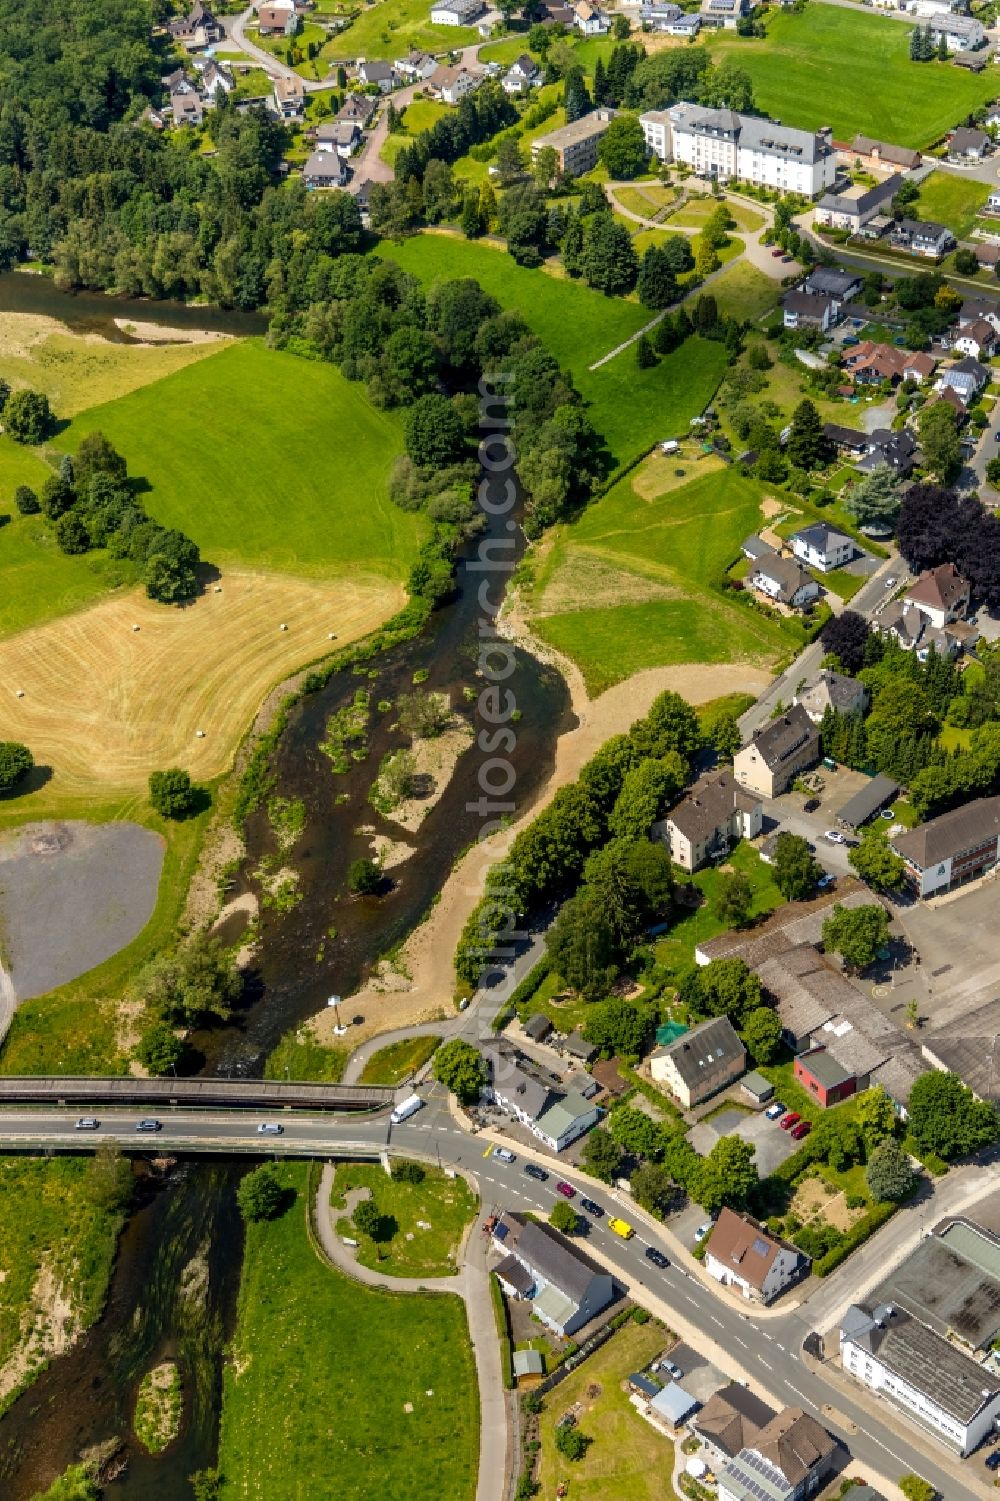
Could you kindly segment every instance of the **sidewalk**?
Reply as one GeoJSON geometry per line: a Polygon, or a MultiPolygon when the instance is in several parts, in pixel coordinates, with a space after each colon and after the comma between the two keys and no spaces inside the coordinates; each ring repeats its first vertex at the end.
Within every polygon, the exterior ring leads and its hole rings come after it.
{"type": "MultiPolygon", "coordinates": [[[[443,1293],[460,1296],[465,1304],[469,1333],[475,1359],[480,1403],[480,1449],[476,1501],[505,1501],[511,1469],[511,1426],[508,1399],[503,1383],[498,1339],[489,1284],[486,1237],[482,1233],[483,1207],[467,1233],[458,1254],[463,1268],[456,1276],[419,1279],[394,1276],[359,1264],[335,1232],[329,1203],[335,1170],[333,1163],[324,1163],[318,1188],[313,1223],[323,1254],[334,1268],[364,1285],[404,1295],[419,1292],[443,1293]]],[[[483,1204],[478,1182],[472,1173],[461,1172],[470,1184],[483,1204]]]]}

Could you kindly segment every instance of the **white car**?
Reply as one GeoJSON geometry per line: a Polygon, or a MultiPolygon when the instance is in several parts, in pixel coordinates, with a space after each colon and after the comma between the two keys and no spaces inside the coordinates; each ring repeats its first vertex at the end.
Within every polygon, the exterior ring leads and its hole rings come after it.
{"type": "Polygon", "coordinates": [[[257,1134],[278,1136],[284,1134],[284,1128],[280,1123],[264,1123],[257,1125],[257,1134]]]}
{"type": "Polygon", "coordinates": [[[504,1162],[509,1164],[516,1161],[516,1157],[509,1149],[499,1146],[494,1148],[492,1156],[504,1162]]]}
{"type": "Polygon", "coordinates": [[[709,1235],[713,1228],[713,1221],[708,1221],[703,1224],[695,1231],[694,1238],[696,1244],[699,1244],[709,1235]]]}
{"type": "Polygon", "coordinates": [[[826,830],[823,837],[829,842],[838,845],[843,845],[847,842],[845,836],[837,830],[826,830]]]}

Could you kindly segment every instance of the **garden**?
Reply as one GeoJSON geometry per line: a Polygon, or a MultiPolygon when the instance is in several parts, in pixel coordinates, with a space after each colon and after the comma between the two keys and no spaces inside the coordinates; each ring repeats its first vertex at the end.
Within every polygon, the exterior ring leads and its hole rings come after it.
{"type": "Polygon", "coordinates": [[[380,1166],[364,1163],[343,1163],[338,1166],[331,1195],[331,1210],[337,1234],[360,1240],[356,1258],[362,1264],[396,1276],[423,1277],[447,1276],[457,1272],[457,1254],[464,1233],[477,1211],[477,1201],[462,1177],[447,1177],[442,1170],[413,1162],[396,1161],[390,1177],[380,1166]],[[367,1211],[368,1230],[360,1228],[357,1213],[359,1206],[367,1203],[376,1207],[378,1219],[367,1211]]]}

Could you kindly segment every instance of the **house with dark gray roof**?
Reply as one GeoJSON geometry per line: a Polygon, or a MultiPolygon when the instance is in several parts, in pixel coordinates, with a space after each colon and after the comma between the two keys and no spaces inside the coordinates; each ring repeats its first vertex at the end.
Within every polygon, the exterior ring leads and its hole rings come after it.
{"type": "Polygon", "coordinates": [[[900,790],[898,783],[884,774],[880,773],[868,781],[863,787],[842,806],[837,815],[837,823],[851,830],[856,830],[894,799],[900,790]]]}
{"type": "Polygon", "coordinates": [[[852,560],[857,550],[853,539],[825,522],[817,522],[795,532],[790,539],[794,556],[807,567],[816,568],[823,572],[842,567],[852,560]]]}
{"type": "Polygon", "coordinates": [[[750,586],[768,598],[793,609],[802,608],[818,598],[820,591],[819,586],[809,573],[795,560],[774,554],[760,558],[753,566],[746,578],[750,586]]]}
{"type": "Polygon", "coordinates": [[[813,328],[825,332],[837,322],[837,305],[832,297],[803,290],[793,290],[784,294],[781,300],[783,312],[783,326],[788,329],[813,328]]]}
{"type": "Polygon", "coordinates": [[[809,293],[831,297],[841,308],[859,294],[862,286],[862,277],[858,272],[845,269],[840,267],[816,266],[808,275],[802,284],[803,290],[809,293]]]}
{"type": "Polygon", "coordinates": [[[691,873],[729,850],[731,845],[742,838],[753,839],[761,832],[763,812],[759,799],[739,786],[730,771],[706,773],[690,789],[683,799],[668,812],[665,818],[653,824],[649,837],[667,845],[673,862],[691,873]]]}
{"type": "Polygon", "coordinates": [[[815,1418],[800,1408],[785,1408],[721,1472],[718,1478],[718,1501],[798,1501],[817,1492],[833,1467],[837,1443],[815,1418]]]}
{"type": "Polygon", "coordinates": [[[612,1277],[572,1243],[550,1227],[518,1213],[506,1212],[501,1216],[493,1230],[494,1245],[506,1255],[494,1270],[509,1296],[530,1299],[533,1312],[541,1322],[562,1336],[571,1335],[595,1318],[614,1298],[618,1291],[612,1277]]]}
{"type": "Polygon", "coordinates": [[[755,1438],[776,1416],[775,1411],[740,1382],[732,1382],[714,1393],[691,1421],[692,1432],[701,1440],[706,1452],[704,1456],[712,1467],[721,1467],[744,1448],[751,1446],[755,1438]]]}
{"type": "Polygon", "coordinates": [[[840,1349],[843,1368],[866,1388],[889,1399],[911,1419],[955,1453],[964,1456],[972,1452],[993,1430],[1000,1413],[1000,1379],[991,1367],[979,1362],[896,1304],[868,1302],[851,1305],[840,1322],[840,1349]]]}
{"type": "Polygon", "coordinates": [[[857,185],[828,192],[821,197],[816,208],[816,222],[821,225],[848,230],[851,235],[857,235],[875,216],[888,211],[891,201],[904,180],[898,172],[869,188],[857,185]]]}
{"type": "Polygon", "coordinates": [[[745,539],[741,545],[741,553],[751,562],[755,562],[761,559],[776,556],[776,549],[766,542],[759,535],[751,535],[745,539]]]}
{"type": "Polygon", "coordinates": [[[709,1019],[695,1026],[671,1043],[655,1049],[649,1059],[651,1076],[655,1082],[665,1085],[686,1109],[691,1109],[741,1077],[746,1069],[747,1051],[728,1018],[724,1016],[709,1019]]]}
{"type": "Polygon", "coordinates": [[[819,734],[802,705],[795,705],[784,714],[770,721],[734,757],[734,773],[736,780],[742,787],[763,797],[774,797],[785,791],[799,772],[814,764],[820,758],[819,734]]]}
{"type": "Polygon", "coordinates": [[[890,242],[895,248],[909,250],[913,255],[931,259],[940,259],[955,243],[955,236],[947,226],[939,223],[904,218],[894,222],[889,234],[890,242]]]}
{"type": "Polygon", "coordinates": [[[480,1050],[488,1068],[489,1079],[484,1091],[485,1097],[525,1126],[551,1150],[558,1152],[589,1130],[600,1119],[601,1111],[582,1091],[586,1087],[591,1095],[599,1092],[596,1086],[591,1089],[586,1075],[580,1076],[580,1088],[566,1088],[558,1078],[502,1040],[487,1042],[480,1050]]]}
{"type": "Polygon", "coordinates": [[[937,895],[978,878],[995,867],[1000,859],[1000,796],[977,799],[927,822],[892,837],[890,843],[906,864],[908,882],[921,898],[937,895]]]}

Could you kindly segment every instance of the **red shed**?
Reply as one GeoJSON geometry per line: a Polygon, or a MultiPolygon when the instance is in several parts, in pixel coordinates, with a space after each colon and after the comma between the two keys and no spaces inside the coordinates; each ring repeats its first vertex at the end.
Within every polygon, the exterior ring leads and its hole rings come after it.
{"type": "Polygon", "coordinates": [[[857,1078],[845,1068],[824,1048],[816,1048],[796,1057],[794,1061],[794,1076],[804,1089],[825,1109],[855,1094],[857,1088],[857,1078]]]}

